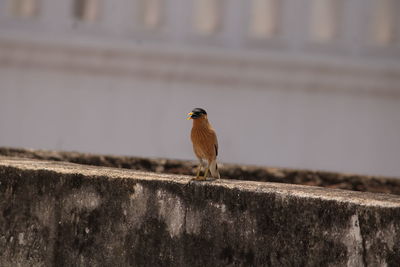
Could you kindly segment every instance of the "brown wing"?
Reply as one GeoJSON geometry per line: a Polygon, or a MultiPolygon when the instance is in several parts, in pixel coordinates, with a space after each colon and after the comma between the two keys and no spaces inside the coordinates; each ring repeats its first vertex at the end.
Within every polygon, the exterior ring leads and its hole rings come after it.
{"type": "Polygon", "coordinates": [[[215,131],[216,130],[212,130],[214,138],[214,142],[215,156],[218,156],[218,142],[217,137],[215,131]]]}

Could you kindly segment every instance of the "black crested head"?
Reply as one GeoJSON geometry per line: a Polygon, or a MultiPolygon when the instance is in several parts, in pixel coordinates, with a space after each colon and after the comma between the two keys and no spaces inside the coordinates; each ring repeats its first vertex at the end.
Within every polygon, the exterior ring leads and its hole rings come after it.
{"type": "Polygon", "coordinates": [[[191,111],[195,114],[196,113],[207,115],[207,113],[204,109],[200,108],[196,108],[191,111]]]}
{"type": "Polygon", "coordinates": [[[204,109],[200,108],[196,108],[192,110],[192,113],[191,118],[194,119],[200,118],[203,115],[207,115],[207,113],[204,109]]]}

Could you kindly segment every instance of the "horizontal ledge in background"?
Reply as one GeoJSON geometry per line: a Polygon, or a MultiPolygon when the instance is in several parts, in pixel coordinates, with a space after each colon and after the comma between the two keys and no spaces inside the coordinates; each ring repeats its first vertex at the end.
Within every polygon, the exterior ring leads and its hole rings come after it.
{"type": "Polygon", "coordinates": [[[388,96],[400,96],[400,66],[393,64],[377,63],[373,61],[351,61],[344,58],[339,59],[329,57],[320,59],[308,56],[288,56],[283,54],[259,53],[252,53],[244,51],[238,51],[231,53],[222,51],[185,49],[180,47],[134,46],[129,47],[107,46],[96,45],[89,43],[67,43],[36,41],[20,39],[8,39],[0,36],[0,68],[15,68],[23,70],[34,70],[55,71],[77,75],[95,75],[148,81],[171,82],[195,84],[206,86],[215,86],[256,89],[321,90],[365,93],[388,96]]]}

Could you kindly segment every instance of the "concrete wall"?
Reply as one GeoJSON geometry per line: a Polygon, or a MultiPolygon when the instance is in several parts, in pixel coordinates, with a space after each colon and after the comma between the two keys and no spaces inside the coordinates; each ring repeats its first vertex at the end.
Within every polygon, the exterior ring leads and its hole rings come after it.
{"type": "Polygon", "coordinates": [[[304,186],[268,183],[222,180],[214,182],[189,182],[189,177],[60,163],[13,158],[0,157],[0,266],[192,266],[223,266],[227,265],[280,266],[397,266],[400,259],[400,197],[392,195],[361,193],[304,186]]]}

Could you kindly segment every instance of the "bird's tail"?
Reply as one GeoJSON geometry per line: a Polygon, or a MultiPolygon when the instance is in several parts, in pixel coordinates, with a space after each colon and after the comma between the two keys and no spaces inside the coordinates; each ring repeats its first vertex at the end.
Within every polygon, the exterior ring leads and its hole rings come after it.
{"type": "Polygon", "coordinates": [[[210,171],[212,176],[213,177],[217,179],[220,179],[220,175],[219,173],[217,163],[215,158],[213,161],[211,161],[209,168],[210,171]]]}

